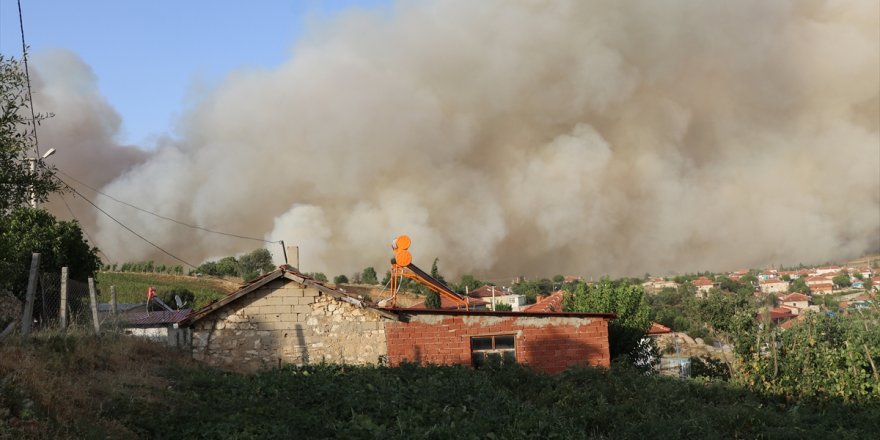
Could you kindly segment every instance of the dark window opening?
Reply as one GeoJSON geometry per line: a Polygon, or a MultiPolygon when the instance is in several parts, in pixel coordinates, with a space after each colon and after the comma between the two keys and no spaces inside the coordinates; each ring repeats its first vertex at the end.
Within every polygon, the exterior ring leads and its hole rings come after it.
{"type": "Polygon", "coordinates": [[[494,336],[471,337],[472,364],[476,369],[486,365],[499,365],[516,363],[515,337],[513,335],[500,335],[494,336]]]}

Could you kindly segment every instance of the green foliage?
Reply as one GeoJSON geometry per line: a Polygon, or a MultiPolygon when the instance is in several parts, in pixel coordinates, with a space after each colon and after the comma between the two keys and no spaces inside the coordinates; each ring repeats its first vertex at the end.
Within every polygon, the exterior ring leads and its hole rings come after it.
{"type": "Polygon", "coordinates": [[[768,327],[744,340],[751,343],[745,343],[739,371],[739,381],[758,391],[783,395],[795,399],[823,399],[836,398],[846,402],[877,403],[880,396],[880,376],[875,369],[880,363],[880,327],[877,323],[880,316],[876,310],[867,310],[866,316],[858,315],[851,316],[837,315],[831,317],[819,314],[810,314],[784,332],[774,327],[768,327]]]}
{"type": "Polygon", "coordinates": [[[441,309],[441,300],[439,294],[435,292],[431,291],[426,295],[425,302],[425,307],[428,309],[441,309]]]}
{"type": "MultiPolygon", "coordinates": [[[[554,288],[553,283],[550,279],[543,278],[539,280],[523,281],[514,284],[510,287],[514,293],[518,295],[523,295],[527,298],[527,303],[535,303],[538,295],[546,295],[552,293],[554,288]]],[[[571,286],[572,290],[576,285],[575,283],[571,286]]]]}
{"type": "MultiPolygon", "coordinates": [[[[42,273],[60,274],[61,268],[65,266],[69,268],[69,275],[71,279],[83,282],[96,273],[101,264],[97,254],[97,248],[90,247],[84,237],[77,221],[59,221],[45,210],[26,208],[16,208],[1,216],[0,221],[0,290],[7,290],[20,299],[24,298],[28,282],[32,253],[36,252],[41,254],[40,269],[42,273]]],[[[52,316],[57,316],[55,311],[48,309],[51,304],[47,304],[46,311],[52,316]]],[[[39,316],[44,307],[35,307],[35,316],[39,316]]],[[[43,298],[39,294],[37,302],[43,298]]],[[[74,303],[80,298],[72,298],[74,303]]]]}
{"type": "Polygon", "coordinates": [[[271,254],[266,248],[259,248],[238,258],[238,276],[245,280],[255,279],[262,274],[272,272],[275,268],[271,254]]]}
{"type": "Polygon", "coordinates": [[[366,267],[362,272],[361,280],[365,284],[375,285],[378,284],[378,280],[376,270],[372,267],[366,267]]]}
{"type": "Polygon", "coordinates": [[[343,274],[342,274],[335,276],[333,280],[334,284],[346,284],[350,281],[349,280],[347,276],[343,274]]]}
{"type": "Polygon", "coordinates": [[[494,306],[495,311],[513,311],[512,305],[505,303],[498,302],[494,306]]]}
{"type": "MultiPolygon", "coordinates": [[[[185,302],[184,308],[192,308],[196,301],[196,297],[195,293],[184,287],[174,287],[168,290],[160,289],[157,292],[157,296],[167,305],[173,309],[177,309],[177,304],[174,296],[179,296],[184,304],[185,302]]],[[[151,304],[152,310],[164,310],[161,305],[155,304],[151,304]]]]}
{"type": "Polygon", "coordinates": [[[169,387],[161,387],[158,395],[145,395],[142,391],[117,394],[106,414],[144,438],[203,439],[375,438],[394,439],[528,439],[607,438],[622,439],[673,438],[869,438],[874,435],[880,413],[879,407],[844,405],[833,401],[819,404],[766,397],[721,383],[671,380],[626,370],[580,368],[553,376],[537,373],[518,365],[476,370],[460,366],[402,366],[397,368],[317,365],[300,367],[289,366],[252,375],[234,374],[206,368],[175,368],[167,371],[169,387]],[[156,423],[155,414],[162,414],[162,423],[156,423]]]}
{"type": "Polygon", "coordinates": [[[594,312],[613,313],[617,314],[617,319],[611,321],[609,325],[609,336],[610,352],[612,360],[625,356],[635,365],[646,367],[650,365],[650,360],[655,353],[643,351],[641,342],[651,325],[650,310],[645,299],[644,293],[640,285],[605,279],[590,287],[585,283],[580,283],[575,289],[573,293],[565,296],[564,305],[564,310],[574,312],[594,312]]]}
{"type": "MultiPolygon", "coordinates": [[[[157,290],[157,294],[164,300],[166,300],[162,293],[179,289],[192,292],[193,298],[189,303],[189,307],[198,308],[214,300],[221,298],[231,291],[232,287],[227,287],[217,280],[207,278],[185,277],[174,277],[163,275],[115,272],[98,272],[95,279],[99,290],[99,301],[104,302],[109,301],[110,286],[116,286],[117,292],[117,299],[119,303],[138,303],[146,301],[146,292],[148,287],[153,286],[157,290]]],[[[169,298],[172,302],[167,304],[173,308],[173,295],[169,298]]]]}
{"type": "Polygon", "coordinates": [[[327,276],[324,273],[320,272],[313,272],[304,274],[320,282],[327,282],[328,280],[327,276]]]}
{"type": "Polygon", "coordinates": [[[554,275],[552,279],[553,282],[558,284],[564,282],[564,276],[560,274],[556,274],[558,275],[554,275]]]}
{"type": "Polygon", "coordinates": [[[27,159],[36,155],[35,146],[35,128],[46,115],[37,115],[37,121],[31,121],[25,74],[22,63],[14,58],[8,58],[0,54],[0,216],[4,216],[9,210],[29,204],[32,190],[38,201],[46,201],[49,194],[56,192],[62,187],[54,177],[55,169],[40,161],[34,172],[30,171],[27,159]]]}
{"type": "Polygon", "coordinates": [[[842,269],[841,273],[840,273],[832,278],[832,282],[836,288],[843,288],[850,287],[852,283],[850,278],[846,271],[842,269]]]}
{"type": "Polygon", "coordinates": [[[459,282],[453,288],[457,293],[462,294],[476,289],[485,285],[486,283],[477,279],[471,274],[465,274],[461,276],[461,277],[459,282]]]}
{"type": "Polygon", "coordinates": [[[797,278],[792,281],[789,286],[789,292],[796,292],[804,294],[810,294],[811,290],[807,284],[804,278],[797,278]]]}
{"type": "MultiPolygon", "coordinates": [[[[209,261],[202,264],[195,270],[202,274],[219,277],[239,277],[246,281],[254,279],[260,276],[260,274],[270,272],[275,269],[270,252],[264,248],[260,248],[253,251],[238,258],[233,256],[229,256],[222,258],[218,261],[209,261]]],[[[152,272],[152,270],[144,270],[147,272],[152,272]]]]}
{"type": "Polygon", "coordinates": [[[723,362],[715,358],[707,356],[703,356],[699,357],[690,357],[691,365],[691,378],[704,378],[714,380],[721,380],[725,381],[730,380],[731,375],[730,370],[723,362]]]}

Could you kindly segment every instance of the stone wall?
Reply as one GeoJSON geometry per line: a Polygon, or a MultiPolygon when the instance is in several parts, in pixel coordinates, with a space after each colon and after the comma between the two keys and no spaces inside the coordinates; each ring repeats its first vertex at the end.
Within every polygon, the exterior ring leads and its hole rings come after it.
{"type": "Polygon", "coordinates": [[[539,370],[551,373],[559,372],[574,365],[610,366],[607,319],[598,317],[594,318],[549,316],[497,316],[468,314],[456,315],[433,314],[428,313],[410,315],[407,322],[388,321],[385,325],[388,347],[388,360],[390,365],[395,366],[405,361],[433,364],[471,364],[470,337],[494,335],[515,335],[516,362],[527,364],[539,370]]]}
{"type": "Polygon", "coordinates": [[[301,364],[326,362],[353,364],[376,364],[386,353],[385,335],[382,317],[372,312],[323,294],[314,288],[307,288],[291,280],[281,279],[271,282],[194,323],[192,337],[193,358],[215,365],[242,370],[254,370],[286,363],[301,364]]]}

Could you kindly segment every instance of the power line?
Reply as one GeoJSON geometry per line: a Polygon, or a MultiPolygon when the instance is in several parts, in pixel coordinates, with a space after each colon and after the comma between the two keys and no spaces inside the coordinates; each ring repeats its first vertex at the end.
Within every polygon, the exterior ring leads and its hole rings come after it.
{"type": "Polygon", "coordinates": [[[82,198],[96,209],[127,230],[142,240],[174,259],[194,269],[198,267],[172,254],[154,243],[136,232],[99,207],[93,202],[64,181],[56,176],[60,182],[76,194],[82,198]]]}
{"type": "MultiPolygon", "coordinates": [[[[61,199],[67,208],[72,218],[78,222],[81,223],[73,212],[70,206],[66,200],[63,193],[58,195],[60,195],[61,199]]],[[[92,238],[88,232],[83,225],[81,228],[82,231],[86,236],[90,243],[97,244],[92,238]]],[[[98,247],[98,251],[106,257],[109,261],[113,261],[111,257],[107,254],[102,249],[98,247]]]]}
{"type": "Polygon", "coordinates": [[[116,198],[97,189],[56,168],[59,173],[64,175],[83,186],[116,202],[137,210],[154,216],[158,218],[173,222],[183,226],[207,232],[231,237],[273,244],[279,243],[282,241],[273,241],[230,233],[214,230],[204,227],[190,224],[185,222],[161,215],[116,198]]]}
{"type": "Polygon", "coordinates": [[[18,10],[20,26],[20,30],[22,45],[22,57],[24,66],[28,95],[30,111],[32,118],[31,122],[33,127],[34,139],[34,145],[36,157],[40,157],[38,137],[37,134],[37,123],[35,114],[31,89],[31,84],[29,76],[29,71],[27,57],[27,47],[25,41],[21,4],[21,0],[18,0],[18,10]]]}

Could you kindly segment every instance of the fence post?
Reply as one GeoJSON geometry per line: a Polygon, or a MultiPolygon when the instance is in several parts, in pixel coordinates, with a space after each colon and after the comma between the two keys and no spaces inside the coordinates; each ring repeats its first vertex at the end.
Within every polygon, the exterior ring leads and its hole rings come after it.
{"type": "Polygon", "coordinates": [[[116,287],[115,285],[110,287],[110,292],[111,296],[110,301],[111,315],[116,318],[117,312],[117,294],[116,287]]]}
{"type": "Polygon", "coordinates": [[[68,295],[68,283],[69,271],[68,267],[62,267],[61,271],[60,290],[60,302],[59,317],[61,330],[66,330],[67,326],[67,317],[68,295]]]}
{"type": "Polygon", "coordinates": [[[92,277],[88,278],[88,283],[90,303],[94,327],[96,335],[100,335],[100,324],[98,316],[97,307],[97,295],[94,280],[92,277]]]}
{"type": "Polygon", "coordinates": [[[36,287],[40,261],[40,253],[33,253],[32,258],[27,289],[26,294],[26,298],[24,310],[22,318],[22,328],[21,332],[23,337],[27,337],[30,332],[33,319],[33,306],[36,287]]]}

